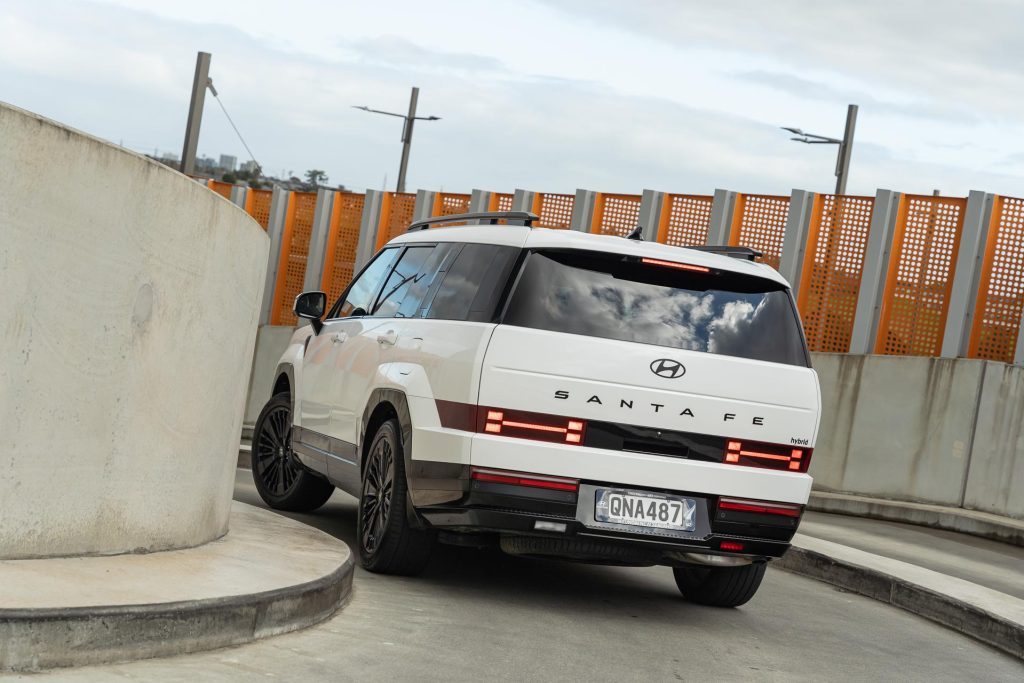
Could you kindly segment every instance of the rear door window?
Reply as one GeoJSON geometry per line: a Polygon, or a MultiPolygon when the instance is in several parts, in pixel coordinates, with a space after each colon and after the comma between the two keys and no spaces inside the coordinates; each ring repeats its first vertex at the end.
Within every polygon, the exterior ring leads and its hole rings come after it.
{"type": "MultiPolygon", "coordinates": [[[[375,317],[397,317],[399,311],[411,294],[413,285],[417,279],[423,280],[427,275],[423,272],[423,266],[429,258],[434,250],[434,245],[427,246],[411,246],[405,249],[388,278],[371,313],[375,317]]],[[[418,303],[410,302],[414,311],[418,307],[418,303]]]]}
{"type": "Polygon", "coordinates": [[[483,322],[494,320],[497,305],[503,293],[520,249],[516,247],[497,245],[468,243],[464,245],[452,264],[447,269],[429,304],[426,314],[426,318],[483,322]]]}
{"type": "Polygon", "coordinates": [[[808,356],[794,305],[787,287],[773,280],[726,271],[692,272],[670,267],[642,263],[637,259],[614,254],[580,251],[538,251],[529,255],[502,322],[524,327],[803,366],[808,366],[808,356]]]}

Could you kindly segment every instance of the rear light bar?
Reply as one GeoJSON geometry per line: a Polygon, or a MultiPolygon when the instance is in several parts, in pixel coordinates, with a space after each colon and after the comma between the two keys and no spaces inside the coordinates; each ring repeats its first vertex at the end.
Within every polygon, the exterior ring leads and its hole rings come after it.
{"type": "Polygon", "coordinates": [[[751,500],[728,498],[720,498],[718,505],[718,510],[725,510],[792,517],[799,517],[801,513],[801,506],[790,504],[751,500]]]}
{"type": "Polygon", "coordinates": [[[498,408],[491,408],[480,406],[479,411],[479,422],[477,431],[489,434],[511,437],[538,440],[571,445],[582,445],[586,424],[584,420],[546,414],[498,408]]]}
{"type": "Polygon", "coordinates": [[[470,467],[470,478],[477,481],[552,490],[574,492],[578,491],[579,481],[575,479],[551,476],[475,467],[470,467]]]}
{"type": "Polygon", "coordinates": [[[710,269],[706,267],[658,259],[648,258],[641,258],[642,264],[674,268],[694,272],[709,273],[710,269]]]}
{"type": "Polygon", "coordinates": [[[806,472],[809,466],[812,449],[794,447],[786,445],[755,443],[729,439],[726,443],[725,463],[739,465],[766,468],[796,472],[806,472]]]}

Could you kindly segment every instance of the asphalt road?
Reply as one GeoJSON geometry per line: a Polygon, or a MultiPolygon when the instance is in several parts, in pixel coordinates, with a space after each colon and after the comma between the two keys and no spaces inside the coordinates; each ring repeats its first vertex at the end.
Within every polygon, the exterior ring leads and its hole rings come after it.
{"type": "MultiPolygon", "coordinates": [[[[515,681],[832,680],[907,681],[1024,681],[1024,664],[988,647],[919,618],[860,596],[843,593],[816,581],[770,569],[758,595],[743,608],[722,610],[691,605],[681,600],[668,568],[612,568],[513,558],[495,553],[441,546],[424,575],[411,579],[377,576],[357,569],[351,603],[334,619],[313,628],[240,647],[194,655],[28,676],[31,681],[266,681],[515,681]]],[[[316,514],[294,516],[353,544],[356,501],[340,493],[316,514]]],[[[245,472],[240,470],[235,498],[248,503],[261,504],[245,472]]]]}

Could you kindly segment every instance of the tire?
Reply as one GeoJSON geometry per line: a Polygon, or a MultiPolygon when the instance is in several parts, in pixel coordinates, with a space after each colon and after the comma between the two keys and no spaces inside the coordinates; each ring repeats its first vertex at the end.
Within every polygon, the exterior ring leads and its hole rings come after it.
{"type": "Polygon", "coordinates": [[[767,566],[767,562],[755,562],[748,565],[733,567],[714,567],[690,566],[673,568],[674,577],[679,590],[688,601],[703,605],[719,607],[736,607],[744,604],[752,598],[760,586],[767,566]]]}
{"type": "Polygon", "coordinates": [[[290,443],[292,422],[290,396],[285,392],[274,395],[260,413],[253,430],[251,457],[251,466],[254,482],[259,495],[273,509],[295,512],[307,512],[320,508],[330,497],[335,487],[329,482],[306,469],[299,461],[292,450],[290,443]]]}
{"type": "Polygon", "coordinates": [[[366,570],[376,573],[400,575],[414,575],[421,572],[429,560],[435,540],[433,532],[411,528],[407,517],[409,501],[407,483],[404,466],[404,451],[397,420],[391,419],[380,425],[373,437],[364,463],[357,526],[357,541],[360,563],[366,570]]]}

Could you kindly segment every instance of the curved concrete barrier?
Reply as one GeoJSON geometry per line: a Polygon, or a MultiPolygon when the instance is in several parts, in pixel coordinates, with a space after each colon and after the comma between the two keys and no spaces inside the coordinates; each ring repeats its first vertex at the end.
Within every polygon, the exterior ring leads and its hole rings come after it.
{"type": "Polygon", "coordinates": [[[0,559],[147,551],[194,546],[222,536],[227,530],[237,447],[269,247],[266,233],[243,211],[186,177],[145,158],[18,109],[0,103],[0,452],[0,559]]]}

